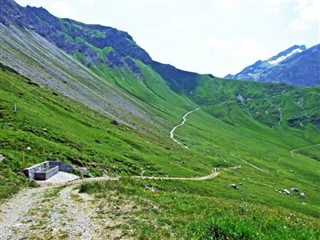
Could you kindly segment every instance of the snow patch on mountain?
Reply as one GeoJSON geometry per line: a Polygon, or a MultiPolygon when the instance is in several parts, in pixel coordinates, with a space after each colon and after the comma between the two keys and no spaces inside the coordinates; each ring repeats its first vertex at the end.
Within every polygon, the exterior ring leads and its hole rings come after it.
{"type": "Polygon", "coordinates": [[[270,61],[268,61],[269,64],[274,65],[275,65],[281,62],[291,56],[297,53],[299,53],[303,51],[302,49],[298,48],[296,49],[295,49],[291,52],[274,60],[270,61]]]}
{"type": "Polygon", "coordinates": [[[229,74],[224,78],[230,79],[234,79],[250,81],[282,83],[298,86],[320,86],[320,44],[319,44],[307,49],[305,45],[295,45],[289,48],[266,60],[258,60],[253,64],[244,68],[242,71],[234,75],[229,74]]]}

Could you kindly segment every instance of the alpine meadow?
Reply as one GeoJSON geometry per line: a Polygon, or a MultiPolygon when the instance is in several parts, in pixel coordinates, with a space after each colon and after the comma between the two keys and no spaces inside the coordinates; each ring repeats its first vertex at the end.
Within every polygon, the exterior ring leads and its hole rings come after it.
{"type": "MultiPolygon", "coordinates": [[[[181,70],[171,65],[155,61],[128,33],[106,26],[82,23],[71,19],[56,17],[43,8],[21,6],[12,0],[1,0],[0,21],[0,239],[309,239],[320,239],[320,58],[319,44],[310,48],[294,47],[264,62],[258,62],[237,75],[228,75],[224,78],[181,70]],[[72,176],[76,180],[56,182],[48,180],[40,181],[25,175],[25,170],[46,161],[59,164],[59,173],[72,176]],[[73,170],[69,174],[61,169],[62,163],[73,170]],[[256,79],[237,79],[258,74],[256,79]],[[289,75],[290,80],[281,80],[289,75]]],[[[54,168],[52,167],[42,169],[39,174],[54,168]]]]}

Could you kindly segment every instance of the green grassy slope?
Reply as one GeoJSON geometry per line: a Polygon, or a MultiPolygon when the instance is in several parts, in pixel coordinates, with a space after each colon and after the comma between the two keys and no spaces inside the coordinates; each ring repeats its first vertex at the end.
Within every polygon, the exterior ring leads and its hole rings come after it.
{"type": "MultiPolygon", "coordinates": [[[[167,206],[163,206],[168,215],[154,215],[159,221],[167,221],[169,226],[186,234],[187,228],[182,227],[188,222],[196,232],[211,225],[211,217],[224,228],[223,218],[229,219],[238,206],[250,206],[248,210],[243,210],[248,222],[253,226],[255,213],[261,204],[266,210],[265,220],[275,211],[284,214],[298,214],[303,221],[297,224],[299,229],[311,237],[315,224],[313,218],[318,218],[320,213],[318,190],[319,163],[317,158],[320,147],[304,149],[294,153],[293,158],[290,153],[292,149],[311,145],[319,140],[316,127],[308,125],[296,129],[286,125],[272,128],[248,116],[241,107],[229,106],[232,111],[238,112],[238,117],[230,113],[229,122],[217,117],[205,108],[199,110],[189,115],[187,123],[176,131],[176,137],[190,148],[186,149],[174,143],[169,137],[169,128],[160,133],[154,130],[153,134],[142,134],[125,125],[115,125],[106,117],[77,102],[69,99],[46,88],[35,85],[31,81],[20,76],[9,69],[1,68],[1,126],[0,135],[1,153],[7,157],[1,164],[1,198],[6,197],[16,191],[26,183],[23,177],[17,177],[16,173],[21,169],[21,153],[25,152],[25,167],[49,159],[57,159],[76,165],[83,165],[94,175],[139,175],[143,170],[145,175],[180,176],[190,177],[206,175],[215,167],[220,167],[221,176],[212,180],[201,182],[160,182],[149,180],[141,181],[154,185],[161,190],[159,197],[165,202],[169,201],[167,206]],[[217,216],[209,206],[218,202],[221,204],[234,205],[231,211],[224,210],[217,216]],[[294,193],[290,197],[276,191],[296,187],[307,195],[303,198],[294,193]],[[171,200],[175,191],[178,192],[175,203],[184,207],[174,210],[171,200]],[[198,212],[191,210],[199,205],[208,207],[198,212]],[[240,190],[234,190],[228,186],[232,183],[238,184],[240,190]],[[11,111],[15,102],[17,106],[17,114],[11,111]],[[177,225],[174,219],[177,214],[181,219],[177,225]],[[237,170],[228,168],[241,165],[237,170]],[[302,227],[305,220],[308,227],[302,227]]],[[[141,194],[141,183],[133,181],[129,183],[135,194],[141,194]]],[[[281,215],[273,219],[281,225],[285,221],[281,215]]],[[[300,230],[293,230],[296,223],[291,222],[290,228],[296,235],[300,230]]],[[[105,192],[104,186],[98,185],[95,191],[105,192]]],[[[212,106],[223,106],[228,109],[225,105],[230,102],[222,102],[212,106]]],[[[176,119],[172,126],[179,123],[180,119],[176,119]]],[[[158,201],[147,193],[146,197],[158,201]]],[[[317,90],[305,91],[308,95],[317,90]]],[[[166,106],[158,103],[158,107],[166,106]]],[[[259,230],[253,229],[253,234],[259,230]]],[[[166,88],[158,85],[159,89],[166,88]]],[[[170,115],[169,111],[163,115],[170,115]]],[[[142,227],[141,231],[148,231],[142,227]]],[[[160,236],[166,232],[159,232],[160,236]]]]}
{"type": "MultiPolygon", "coordinates": [[[[81,64],[85,60],[92,61],[83,54],[79,52],[75,56],[70,56],[57,47],[40,36],[25,29],[21,29],[14,26],[8,27],[0,26],[1,35],[3,42],[1,45],[1,56],[3,60],[6,59],[3,63],[25,76],[32,79],[38,84],[47,86],[53,90],[85,104],[91,108],[103,113],[118,120],[129,124],[139,130],[152,133],[155,127],[160,135],[163,128],[170,130],[171,122],[178,121],[183,113],[196,105],[190,99],[185,96],[179,95],[170,89],[165,82],[151,67],[136,59],[131,60],[139,67],[141,79],[137,78],[127,67],[120,68],[117,67],[109,68],[106,63],[101,63],[96,65],[91,64],[89,68],[81,64]]],[[[87,43],[86,44],[90,45],[89,49],[93,51],[104,59],[108,48],[100,49],[87,43]]]]}
{"type": "Polygon", "coordinates": [[[319,132],[320,118],[320,109],[318,105],[320,98],[320,91],[319,87],[309,88],[302,88],[294,87],[283,84],[262,83],[227,80],[216,78],[212,79],[204,75],[200,75],[198,85],[191,95],[192,99],[199,104],[207,107],[207,110],[217,117],[223,117],[232,125],[232,121],[230,118],[239,116],[233,113],[235,107],[249,118],[257,121],[269,127],[273,128],[279,126],[285,127],[289,126],[293,128],[305,128],[307,124],[319,132]],[[209,106],[216,105],[213,107],[209,106]]]}
{"type": "MultiPolygon", "coordinates": [[[[40,85],[44,85],[55,91],[67,96],[111,117],[115,118],[120,121],[130,124],[135,123],[137,128],[146,129],[152,127],[157,127],[161,122],[156,123],[150,119],[150,115],[154,115],[155,111],[147,106],[144,102],[129,94],[114,84],[114,79],[123,79],[123,76],[109,71],[109,75],[102,78],[80,63],[76,59],[62,51],[56,46],[52,44],[40,36],[27,30],[13,26],[9,28],[0,25],[1,38],[2,42],[1,47],[1,62],[5,65],[11,67],[21,74],[31,79],[40,85]]],[[[181,108],[181,112],[185,111],[181,108]]]]}
{"type": "MultiPolygon", "coordinates": [[[[14,192],[11,188],[16,189],[14,173],[22,169],[21,163],[22,151],[25,151],[25,167],[49,159],[56,159],[85,166],[94,175],[100,175],[104,173],[110,175],[114,173],[120,174],[139,175],[143,169],[147,175],[162,175],[167,174],[188,176],[192,174],[198,174],[193,169],[183,167],[176,171],[172,166],[173,162],[178,161],[182,158],[186,158],[188,153],[182,150],[172,156],[170,149],[171,145],[170,139],[158,137],[164,135],[170,135],[166,131],[159,133],[155,130],[153,136],[139,133],[131,127],[124,125],[115,125],[111,123],[112,119],[90,109],[84,105],[67,98],[46,88],[39,86],[8,69],[1,67],[0,95],[1,113],[0,145],[1,153],[7,157],[1,164],[1,197],[14,192]],[[14,103],[17,107],[17,114],[13,113],[14,103]],[[31,150],[25,150],[29,146],[31,150]]],[[[202,172],[210,172],[205,167],[202,172]]],[[[192,165],[196,164],[195,157],[192,165]]]]}
{"type": "Polygon", "coordinates": [[[99,68],[92,68],[92,70],[105,79],[136,98],[148,106],[148,107],[154,111],[152,117],[156,116],[164,122],[170,123],[180,118],[183,113],[192,108],[196,108],[196,104],[187,97],[183,95],[180,95],[173,91],[167,86],[165,81],[149,66],[138,60],[135,60],[139,66],[141,73],[141,79],[138,78],[127,69],[110,69],[104,65],[100,65],[99,68]]]}
{"type": "MultiPolygon", "coordinates": [[[[295,211],[287,209],[275,204],[271,207],[257,202],[253,202],[247,198],[250,192],[244,189],[235,190],[231,190],[223,184],[224,179],[219,178],[204,182],[187,182],[142,180],[122,179],[118,182],[90,183],[85,183],[80,186],[80,192],[92,194],[99,199],[106,199],[107,202],[109,194],[116,194],[123,199],[127,199],[134,196],[136,203],[148,203],[146,211],[137,211],[134,216],[136,220],[132,222],[131,228],[134,229],[134,238],[139,239],[306,239],[318,239],[320,235],[318,219],[295,211]],[[145,185],[153,186],[158,190],[154,193],[145,188],[145,185]],[[230,198],[223,197],[224,193],[229,191],[230,198]]],[[[270,196],[269,201],[271,202],[275,199],[270,196]]],[[[291,202],[294,200],[289,197],[291,202]]],[[[104,216],[102,211],[101,217],[104,216]]]]}
{"type": "Polygon", "coordinates": [[[108,28],[115,35],[113,44],[125,38],[118,50],[122,54],[119,62],[114,48],[98,40],[102,38],[108,42],[108,35],[94,29],[100,26],[91,26],[60,19],[64,27],[59,34],[63,34],[72,48],[71,57],[60,49],[69,50],[67,46],[60,48],[50,42],[34,32],[14,25],[7,27],[1,25],[1,56],[4,62],[29,79],[0,63],[0,153],[6,156],[0,164],[0,200],[7,197],[30,183],[18,172],[23,168],[49,159],[60,160],[73,165],[76,173],[80,175],[80,167],[85,167],[93,175],[124,176],[118,183],[82,184],[81,191],[105,197],[109,191],[145,198],[159,206],[159,209],[140,213],[152,217],[150,224],[136,223],[137,234],[142,238],[179,238],[258,239],[319,239],[320,200],[319,196],[320,156],[320,88],[299,88],[278,84],[232,81],[182,71],[156,62],[150,63],[145,51],[142,60],[138,57],[142,51],[127,34],[108,28]],[[128,177],[137,175],[183,177],[205,176],[215,167],[220,168],[220,175],[212,180],[200,182],[137,180],[128,177]],[[197,107],[201,108],[188,116],[187,123],[176,130],[175,137],[189,148],[181,147],[169,138],[170,129],[179,123],[186,112],[197,107]],[[296,187],[305,194],[305,198],[294,192],[287,196],[279,191],[296,187]],[[146,183],[155,187],[159,190],[153,193],[145,188],[146,183]],[[229,184],[238,184],[239,190],[232,189],[229,184]],[[131,48],[135,50],[132,59],[129,54],[131,48]],[[87,32],[82,32],[78,26],[86,27],[87,32]],[[139,67],[139,72],[134,71],[129,67],[139,67]],[[22,151],[26,162],[22,165],[22,151]],[[121,124],[111,123],[116,118],[121,124]],[[16,103],[17,113],[12,111],[16,103]]]}

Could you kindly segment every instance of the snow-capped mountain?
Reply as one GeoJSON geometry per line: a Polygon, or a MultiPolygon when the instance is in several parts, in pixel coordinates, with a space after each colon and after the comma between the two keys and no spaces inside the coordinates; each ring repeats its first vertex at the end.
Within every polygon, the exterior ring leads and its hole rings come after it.
{"type": "Polygon", "coordinates": [[[255,63],[245,68],[240,72],[234,75],[229,74],[224,78],[264,82],[277,82],[300,86],[313,86],[320,85],[320,44],[307,49],[304,45],[299,46],[295,45],[264,61],[259,60],[255,63]]]}

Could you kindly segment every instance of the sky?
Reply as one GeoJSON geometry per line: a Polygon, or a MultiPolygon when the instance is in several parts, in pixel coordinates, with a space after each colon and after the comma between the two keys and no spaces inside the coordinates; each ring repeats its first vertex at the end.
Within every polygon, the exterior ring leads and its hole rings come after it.
{"type": "Polygon", "coordinates": [[[16,0],[22,7],[27,5],[45,8],[55,16],[65,18],[69,18],[86,23],[110,26],[129,33],[138,45],[147,51],[154,60],[164,63],[168,63],[180,69],[202,73],[210,73],[216,76],[222,77],[230,73],[234,74],[257,61],[267,59],[296,44],[310,47],[320,43],[320,0],[196,0],[84,0],[16,0]]]}

